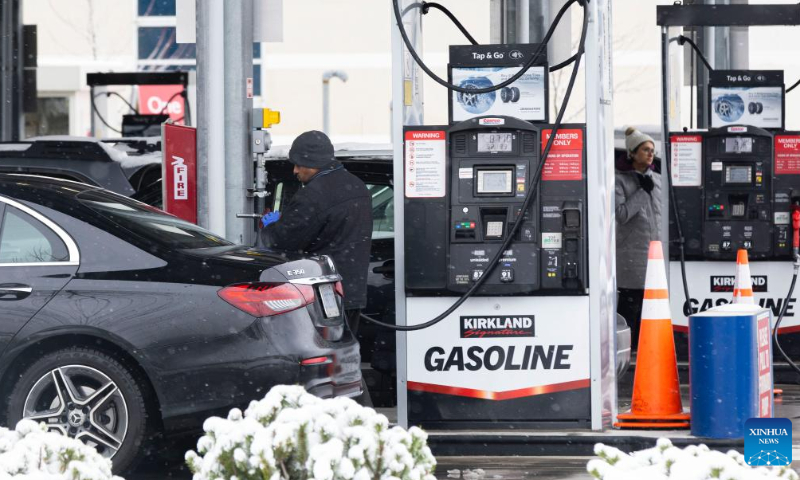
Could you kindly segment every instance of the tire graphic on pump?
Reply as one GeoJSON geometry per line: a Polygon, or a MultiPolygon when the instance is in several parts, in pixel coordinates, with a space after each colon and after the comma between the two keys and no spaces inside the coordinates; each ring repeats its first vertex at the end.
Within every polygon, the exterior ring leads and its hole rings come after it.
{"type": "Polygon", "coordinates": [[[511,99],[513,95],[512,96],[511,88],[507,87],[505,87],[501,89],[501,100],[503,103],[507,103],[512,100],[511,99]]]}
{"type": "MultiPolygon", "coordinates": [[[[497,99],[496,91],[477,94],[466,92],[468,93],[459,92],[457,95],[457,102],[468,112],[474,114],[480,114],[489,110],[497,99]]],[[[493,86],[493,84],[487,77],[471,77],[462,81],[459,86],[466,89],[480,89],[493,86]]]]}
{"type": "Polygon", "coordinates": [[[723,95],[716,99],[713,106],[715,112],[724,122],[733,122],[739,119],[743,115],[745,106],[741,97],[734,94],[726,94],[728,95],[723,95]]]}

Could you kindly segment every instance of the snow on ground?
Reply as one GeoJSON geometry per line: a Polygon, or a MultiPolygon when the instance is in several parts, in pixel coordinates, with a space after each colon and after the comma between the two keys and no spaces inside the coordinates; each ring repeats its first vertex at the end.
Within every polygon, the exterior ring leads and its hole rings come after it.
{"type": "Polygon", "coordinates": [[[667,438],[660,438],[656,447],[627,454],[615,448],[600,444],[595,445],[595,453],[599,458],[588,462],[587,471],[596,478],[604,480],[637,480],[641,479],[654,480],[678,479],[683,480],[708,480],[712,479],[735,480],[760,480],[775,479],[800,480],[800,476],[789,467],[751,467],[746,464],[744,455],[732,450],[726,454],[711,450],[705,445],[694,445],[681,449],[673,446],[667,438]]]}
{"type": "Polygon", "coordinates": [[[76,440],[57,433],[45,431],[45,426],[30,420],[22,420],[16,426],[15,431],[0,427],[0,480],[12,479],[17,480],[123,480],[111,475],[111,462],[104,458],[93,449],[76,440]]]}

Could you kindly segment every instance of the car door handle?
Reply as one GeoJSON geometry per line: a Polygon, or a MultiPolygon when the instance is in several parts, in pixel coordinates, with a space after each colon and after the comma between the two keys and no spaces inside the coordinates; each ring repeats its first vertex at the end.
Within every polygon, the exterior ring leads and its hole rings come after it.
{"type": "Polygon", "coordinates": [[[381,274],[386,278],[393,278],[394,276],[395,269],[393,260],[386,261],[382,266],[374,267],[372,273],[381,274]]]}
{"type": "Polygon", "coordinates": [[[5,300],[20,300],[26,298],[31,294],[33,290],[31,286],[20,284],[2,284],[0,287],[0,301],[5,300]]]}

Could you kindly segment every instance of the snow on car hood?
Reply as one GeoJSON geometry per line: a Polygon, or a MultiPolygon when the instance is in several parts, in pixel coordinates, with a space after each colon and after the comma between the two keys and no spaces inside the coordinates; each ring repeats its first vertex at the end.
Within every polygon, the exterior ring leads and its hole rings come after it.
{"type": "Polygon", "coordinates": [[[65,135],[49,135],[29,138],[25,141],[82,142],[88,142],[98,144],[109,156],[113,161],[120,164],[123,169],[134,169],[141,166],[151,164],[160,164],[162,161],[162,156],[160,152],[154,152],[141,155],[130,155],[124,150],[94,137],[71,136],[65,135]]]}

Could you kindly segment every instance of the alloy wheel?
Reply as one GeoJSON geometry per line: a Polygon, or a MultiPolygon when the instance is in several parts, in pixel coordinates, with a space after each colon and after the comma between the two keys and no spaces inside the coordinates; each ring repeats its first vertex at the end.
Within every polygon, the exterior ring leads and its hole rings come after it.
{"type": "Polygon", "coordinates": [[[43,375],[33,386],[28,394],[23,407],[23,417],[46,424],[48,431],[55,431],[79,440],[95,449],[106,458],[113,458],[124,442],[128,427],[129,413],[124,396],[116,384],[104,373],[96,369],[82,365],[68,365],[56,368],[43,375]]]}

